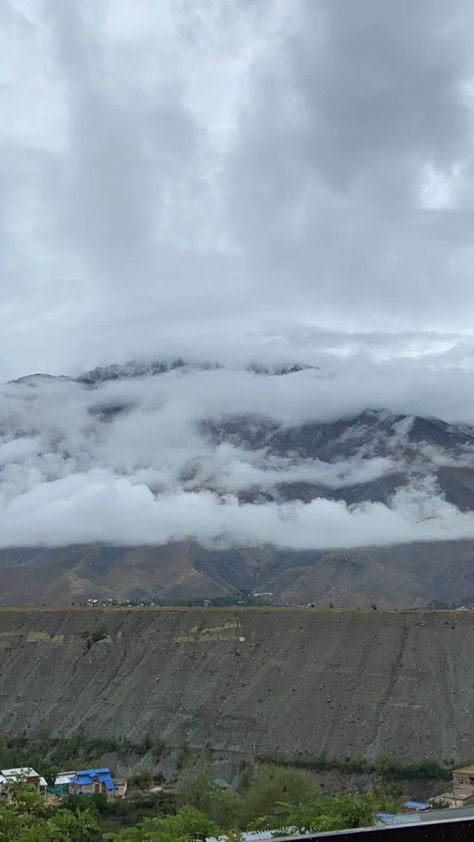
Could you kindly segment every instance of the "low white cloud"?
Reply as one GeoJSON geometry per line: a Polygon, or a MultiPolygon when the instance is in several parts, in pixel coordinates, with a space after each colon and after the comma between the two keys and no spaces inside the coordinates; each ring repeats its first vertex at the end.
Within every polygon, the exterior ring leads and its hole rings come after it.
{"type": "Polygon", "coordinates": [[[205,545],[220,547],[269,544],[292,549],[383,545],[401,542],[474,538],[474,514],[463,514],[437,496],[401,491],[393,509],[377,502],[348,507],[345,503],[319,499],[306,504],[300,502],[290,503],[242,504],[232,495],[220,498],[210,492],[190,493],[181,492],[155,497],[146,486],[98,470],[39,485],[18,497],[0,511],[1,544],[5,546],[17,543],[22,535],[24,544],[55,546],[82,542],[105,542],[129,545],[162,544],[172,541],[194,539],[205,545]]]}
{"type": "Polygon", "coordinates": [[[439,466],[474,468],[474,450],[469,444],[446,449],[433,442],[410,446],[408,440],[414,416],[437,414],[466,425],[474,420],[467,384],[471,375],[463,365],[446,368],[443,358],[410,360],[378,361],[359,355],[342,359],[326,356],[324,366],[285,376],[258,375],[241,368],[174,371],[159,376],[108,382],[92,389],[73,381],[41,379],[5,386],[0,393],[0,545],[56,545],[94,541],[131,544],[158,543],[185,538],[222,546],[270,543],[285,547],[349,546],[474,536],[472,515],[461,512],[444,500],[435,476],[439,466]],[[233,415],[252,420],[256,432],[265,424],[284,431],[293,427],[353,415],[370,407],[383,410],[379,418],[390,427],[372,431],[361,423],[338,440],[341,449],[328,461],[303,452],[272,451],[271,438],[249,449],[236,439],[217,443],[206,433],[203,421],[220,422],[233,415]],[[407,484],[384,503],[352,505],[319,496],[310,502],[285,502],[278,489],[285,484],[300,483],[325,487],[328,498],[344,487],[373,482],[402,473],[407,484]],[[274,502],[261,502],[258,492],[274,494],[274,502]],[[246,491],[259,498],[259,503],[247,503],[246,491]]]}

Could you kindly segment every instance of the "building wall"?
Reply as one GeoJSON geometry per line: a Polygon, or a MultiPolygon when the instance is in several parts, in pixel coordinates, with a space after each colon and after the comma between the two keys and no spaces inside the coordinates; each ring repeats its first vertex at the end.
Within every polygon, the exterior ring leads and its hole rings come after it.
{"type": "Polygon", "coordinates": [[[459,786],[469,786],[474,787],[474,769],[472,773],[459,773],[453,772],[453,779],[454,785],[459,786]]]}
{"type": "Polygon", "coordinates": [[[89,784],[84,784],[80,785],[71,783],[69,788],[71,795],[86,794],[94,794],[98,793],[107,795],[107,797],[110,797],[104,786],[100,781],[89,784]]]}
{"type": "Polygon", "coordinates": [[[71,794],[93,794],[95,791],[95,784],[84,784],[80,785],[72,783],[71,782],[70,787],[71,794]]]}

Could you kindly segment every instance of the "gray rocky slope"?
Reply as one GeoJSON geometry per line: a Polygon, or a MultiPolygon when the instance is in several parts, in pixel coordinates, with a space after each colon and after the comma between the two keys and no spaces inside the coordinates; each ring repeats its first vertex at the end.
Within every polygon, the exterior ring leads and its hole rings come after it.
{"type": "Polygon", "coordinates": [[[471,714],[474,704],[474,616],[469,612],[320,611],[308,609],[230,609],[40,610],[1,610],[0,615],[0,732],[67,734],[82,728],[87,734],[138,739],[149,733],[176,747],[186,739],[190,745],[251,754],[275,754],[302,759],[316,755],[376,759],[385,755],[406,761],[430,758],[459,763],[473,756],[474,730],[471,714]],[[87,648],[84,637],[100,627],[102,639],[87,648]]]}

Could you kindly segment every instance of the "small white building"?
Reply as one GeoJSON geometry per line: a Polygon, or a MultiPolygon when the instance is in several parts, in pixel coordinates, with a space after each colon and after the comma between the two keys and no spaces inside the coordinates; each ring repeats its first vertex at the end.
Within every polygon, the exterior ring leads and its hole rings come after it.
{"type": "Polygon", "coordinates": [[[61,790],[61,795],[65,795],[69,794],[69,785],[72,779],[76,774],[75,769],[70,771],[64,771],[59,773],[56,777],[54,783],[56,790],[61,790]]]}
{"type": "Polygon", "coordinates": [[[11,785],[20,782],[36,786],[39,792],[45,795],[47,790],[47,781],[41,776],[31,767],[19,767],[10,769],[0,769],[0,799],[7,801],[11,800],[12,794],[11,785]]]}
{"type": "Polygon", "coordinates": [[[474,765],[470,766],[464,767],[453,770],[451,789],[437,796],[437,800],[444,801],[449,807],[453,808],[470,805],[474,804],[474,765]]]}

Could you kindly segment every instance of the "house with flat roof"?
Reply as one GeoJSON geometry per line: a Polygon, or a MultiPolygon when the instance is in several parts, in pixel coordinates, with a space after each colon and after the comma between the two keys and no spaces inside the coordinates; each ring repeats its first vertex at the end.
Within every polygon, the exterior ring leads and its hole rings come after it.
{"type": "Polygon", "coordinates": [[[45,795],[47,790],[47,781],[41,776],[31,767],[16,767],[18,768],[4,769],[0,769],[0,799],[6,801],[10,801],[12,796],[12,784],[19,783],[23,783],[35,786],[41,794],[45,795]]]}
{"type": "Polygon", "coordinates": [[[54,783],[54,789],[57,795],[69,795],[69,787],[71,780],[76,774],[75,770],[70,771],[64,771],[57,774],[54,783]]]}
{"type": "Polygon", "coordinates": [[[447,803],[448,807],[460,807],[474,804],[474,765],[453,769],[452,776],[452,784],[451,789],[439,795],[436,799],[447,803]]]}

